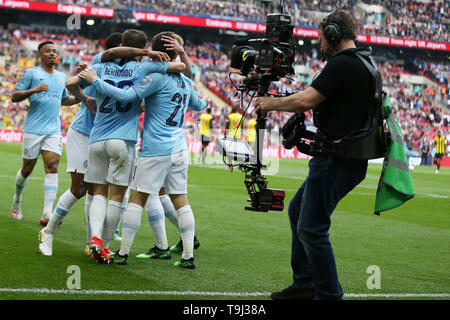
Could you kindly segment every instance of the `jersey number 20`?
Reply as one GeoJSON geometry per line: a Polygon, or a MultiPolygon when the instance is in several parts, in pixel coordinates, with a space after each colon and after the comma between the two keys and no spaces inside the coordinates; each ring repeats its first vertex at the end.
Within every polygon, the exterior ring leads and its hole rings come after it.
{"type": "MultiPolygon", "coordinates": [[[[114,110],[113,109],[112,107],[107,107],[108,102],[111,100],[111,97],[106,97],[100,106],[99,111],[102,113],[110,113],[114,110]]],[[[119,112],[124,113],[130,110],[132,106],[132,102],[128,103],[124,106],[118,100],[116,103],[116,110],[119,112]]],[[[133,82],[126,80],[118,83],[117,86],[118,88],[122,89],[126,86],[133,86],[133,82]]],[[[116,83],[111,80],[105,80],[105,82],[114,86],[116,86],[116,83]]]]}

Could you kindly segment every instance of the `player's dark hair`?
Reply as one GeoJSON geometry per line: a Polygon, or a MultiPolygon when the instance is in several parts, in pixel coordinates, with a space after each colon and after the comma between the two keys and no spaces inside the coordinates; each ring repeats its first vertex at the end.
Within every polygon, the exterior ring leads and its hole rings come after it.
{"type": "Polygon", "coordinates": [[[143,48],[146,46],[147,42],[147,38],[146,34],[143,31],[135,29],[128,29],[122,33],[121,43],[123,47],[124,46],[138,48],[143,48]]]}
{"type": "Polygon", "coordinates": [[[113,32],[115,33],[112,33],[107,37],[105,42],[106,48],[107,49],[108,49],[120,46],[122,39],[122,33],[118,32],[113,32]]]}
{"type": "Polygon", "coordinates": [[[166,50],[166,48],[164,45],[165,42],[162,40],[162,36],[165,36],[170,37],[178,41],[174,36],[174,32],[170,31],[167,31],[159,33],[152,38],[152,50],[156,51],[165,52],[169,57],[172,60],[176,53],[172,50],[166,50]]]}
{"type": "Polygon", "coordinates": [[[41,49],[41,48],[48,44],[50,44],[54,45],[54,42],[50,41],[43,41],[45,42],[41,42],[38,46],[38,53],[41,49]]]}
{"type": "Polygon", "coordinates": [[[331,13],[324,19],[318,24],[318,29],[324,30],[327,26],[331,24],[336,24],[340,30],[341,34],[342,34],[341,39],[346,40],[356,40],[356,26],[354,20],[351,15],[347,12],[341,9],[337,9],[331,13]]]}

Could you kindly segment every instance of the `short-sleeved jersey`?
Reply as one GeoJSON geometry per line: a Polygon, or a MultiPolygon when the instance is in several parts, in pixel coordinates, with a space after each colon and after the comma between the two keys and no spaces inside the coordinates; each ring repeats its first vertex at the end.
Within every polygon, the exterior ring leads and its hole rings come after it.
{"type": "Polygon", "coordinates": [[[436,147],[436,154],[445,154],[446,147],[445,144],[445,137],[441,135],[442,136],[436,136],[434,139],[436,147]]]}
{"type": "MultiPolygon", "coordinates": [[[[97,111],[94,122],[89,141],[90,144],[99,141],[113,139],[118,139],[136,142],[138,138],[139,116],[141,104],[141,100],[138,99],[128,103],[123,103],[97,92],[97,111]]],[[[99,78],[112,85],[122,89],[126,89],[133,86],[135,80],[140,78],[149,73],[154,72],[164,73],[167,71],[168,63],[147,62],[128,61],[124,63],[109,62],[95,65],[91,68],[97,71],[99,78]]]]}
{"type": "Polygon", "coordinates": [[[201,127],[201,135],[207,136],[210,137],[211,122],[212,118],[213,118],[211,114],[207,113],[203,113],[200,117],[201,127]]]}
{"type": "MultiPolygon", "coordinates": [[[[84,103],[81,103],[81,107],[75,118],[71,124],[71,128],[72,128],[85,135],[89,136],[93,126],[95,115],[88,109],[84,103]]],[[[89,86],[84,89],[84,94],[91,97],[96,98],[96,93],[94,86],[89,86]]],[[[93,65],[101,63],[101,57],[103,53],[99,53],[93,57],[89,63],[89,67],[93,66],[93,65]]]]}
{"type": "Polygon", "coordinates": [[[148,74],[137,86],[133,87],[140,99],[145,97],[145,114],[142,145],[140,155],[145,157],[158,156],[164,156],[183,151],[187,149],[185,140],[184,127],[184,119],[187,109],[190,108],[197,111],[202,110],[206,107],[206,102],[198,98],[193,87],[192,83],[188,78],[181,74],[170,73],[172,74],[148,74]]]}
{"type": "Polygon", "coordinates": [[[232,137],[236,137],[234,138],[239,139],[241,138],[241,126],[239,126],[242,116],[240,113],[234,112],[235,113],[230,113],[228,116],[229,123],[227,129],[229,130],[227,134],[232,137]]]}
{"type": "Polygon", "coordinates": [[[256,119],[252,118],[247,122],[246,131],[247,142],[255,142],[256,136],[256,126],[257,122],[256,119]]]}
{"type": "Polygon", "coordinates": [[[324,68],[316,78],[312,82],[311,86],[321,93],[326,99],[314,108],[314,124],[322,133],[331,138],[341,138],[351,133],[364,127],[369,110],[373,102],[374,90],[373,79],[368,70],[355,54],[349,51],[353,49],[347,49],[340,52],[330,58],[324,68]]]}
{"type": "Polygon", "coordinates": [[[35,87],[41,84],[48,84],[48,90],[30,95],[28,99],[30,104],[29,110],[24,123],[23,132],[37,134],[48,135],[61,133],[61,127],[60,114],[61,100],[69,96],[65,85],[66,77],[64,73],[54,70],[53,74],[49,74],[39,66],[27,70],[22,76],[15,87],[16,90],[27,90],[35,87]]]}

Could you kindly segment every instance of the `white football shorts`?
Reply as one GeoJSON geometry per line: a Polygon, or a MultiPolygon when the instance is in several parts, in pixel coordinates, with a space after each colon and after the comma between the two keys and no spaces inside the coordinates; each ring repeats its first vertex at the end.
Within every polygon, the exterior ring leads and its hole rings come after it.
{"type": "Polygon", "coordinates": [[[139,157],[137,163],[130,186],[130,189],[149,194],[158,194],[163,185],[167,194],[187,194],[187,182],[189,159],[189,155],[187,151],[184,151],[166,156],[144,157],[139,157]]]}
{"type": "Polygon", "coordinates": [[[109,139],[89,144],[88,149],[88,168],[84,180],[89,183],[100,184],[106,184],[108,183],[120,186],[129,186],[131,175],[135,162],[135,142],[127,141],[116,139],[109,139]]]}
{"type": "Polygon", "coordinates": [[[30,160],[38,158],[39,155],[43,150],[52,152],[61,155],[62,153],[62,137],[60,134],[50,135],[42,135],[24,132],[22,142],[22,158],[30,160]]]}
{"type": "Polygon", "coordinates": [[[87,170],[88,162],[88,154],[89,136],[85,135],[74,129],[70,127],[67,134],[66,148],[67,166],[67,173],[75,172],[77,173],[86,174],[87,170]]]}

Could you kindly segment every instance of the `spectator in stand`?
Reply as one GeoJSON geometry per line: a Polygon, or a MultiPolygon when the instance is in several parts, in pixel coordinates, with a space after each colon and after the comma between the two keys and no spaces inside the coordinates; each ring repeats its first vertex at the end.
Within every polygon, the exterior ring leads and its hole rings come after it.
{"type": "Polygon", "coordinates": [[[429,141],[425,140],[421,140],[421,145],[422,143],[421,150],[422,157],[420,166],[428,165],[428,160],[430,156],[431,152],[429,141]]]}
{"type": "Polygon", "coordinates": [[[375,34],[380,35],[398,37],[412,38],[420,40],[427,40],[432,39],[436,41],[450,42],[447,28],[449,16],[449,5],[448,1],[441,0],[428,2],[422,1],[392,0],[374,1],[376,0],[362,0],[368,4],[381,5],[388,10],[393,15],[385,14],[377,14],[373,13],[367,14],[364,18],[365,22],[360,30],[363,33],[375,34]],[[373,16],[377,16],[378,22],[374,25],[374,21],[373,16]]]}

